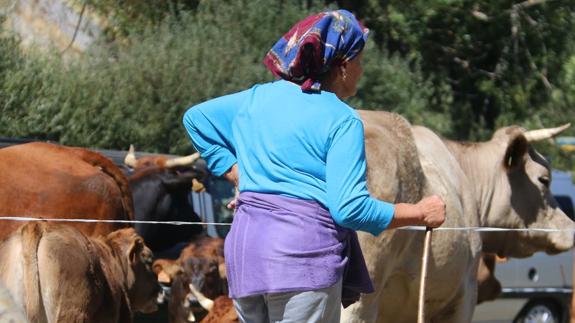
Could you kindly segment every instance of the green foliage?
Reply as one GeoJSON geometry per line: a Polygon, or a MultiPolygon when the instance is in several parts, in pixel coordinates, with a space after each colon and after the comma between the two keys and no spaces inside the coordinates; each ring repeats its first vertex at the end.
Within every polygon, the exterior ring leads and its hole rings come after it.
{"type": "Polygon", "coordinates": [[[473,1],[451,0],[415,1],[388,1],[364,0],[360,1],[337,1],[343,6],[356,11],[370,27],[378,31],[376,41],[391,53],[398,53],[408,60],[419,57],[423,74],[438,89],[444,89],[446,82],[451,88],[451,101],[434,100],[429,102],[432,108],[443,112],[445,104],[453,124],[452,136],[461,139],[485,139],[496,127],[513,123],[528,123],[534,113],[545,110],[553,91],[559,84],[563,63],[572,53],[573,33],[567,32],[575,28],[575,2],[567,0],[547,1],[495,1],[491,0],[473,1]]]}
{"type": "Polygon", "coordinates": [[[201,0],[168,0],[152,1],[130,0],[116,1],[118,0],[100,0],[96,1],[80,0],[73,0],[79,5],[87,4],[90,8],[102,16],[107,17],[110,23],[107,33],[110,38],[122,37],[140,30],[147,27],[156,26],[162,23],[166,17],[172,17],[177,16],[181,13],[197,9],[201,0]]]}
{"type": "Polygon", "coordinates": [[[46,138],[70,145],[125,149],[132,143],[140,150],[182,154],[190,152],[192,148],[181,123],[182,115],[188,107],[211,98],[248,88],[255,83],[273,79],[261,62],[266,52],[293,22],[305,17],[306,11],[296,4],[282,9],[278,3],[274,8],[261,1],[210,1],[191,14],[183,12],[177,17],[169,17],[156,27],[145,28],[141,33],[129,35],[125,42],[126,46],[114,44],[97,48],[78,60],[66,63],[55,52],[51,55],[28,54],[22,66],[12,68],[7,75],[9,82],[2,84],[3,90],[15,97],[2,100],[2,121],[11,125],[1,129],[1,135],[46,138]],[[242,17],[243,27],[238,29],[238,17],[242,17]]]}
{"type": "MultiPolygon", "coordinates": [[[[261,63],[262,58],[275,41],[299,19],[325,8],[326,3],[352,10],[372,31],[364,57],[364,75],[357,95],[348,102],[357,108],[396,111],[415,124],[423,124],[451,138],[463,140],[486,140],[497,127],[514,124],[530,129],[554,126],[574,120],[575,86],[575,34],[569,32],[575,28],[575,2],[568,0],[543,1],[445,0],[412,1],[344,0],[333,1],[215,0],[121,1],[103,0],[89,3],[90,8],[105,15],[109,25],[108,37],[81,58],[64,61],[57,53],[19,52],[17,39],[8,36],[0,37],[0,136],[19,136],[53,140],[72,145],[125,149],[131,142],[140,150],[184,154],[192,150],[181,123],[182,114],[188,107],[211,98],[248,88],[253,84],[270,80],[271,76],[261,63]]],[[[569,155],[559,152],[556,147],[541,145],[541,149],[563,168],[569,167],[569,155]]]]}
{"type": "MultiPolygon", "coordinates": [[[[350,104],[356,108],[372,110],[384,110],[399,113],[413,124],[424,125],[432,128],[442,133],[448,133],[450,128],[450,121],[445,112],[432,109],[428,103],[433,94],[433,87],[430,81],[424,79],[417,63],[413,69],[408,62],[397,55],[388,55],[386,51],[377,48],[373,42],[368,42],[365,49],[363,63],[364,74],[360,82],[357,95],[349,100],[350,104]]],[[[449,101],[449,93],[444,91],[442,95],[444,101],[449,101]]]]}
{"type": "MultiPolygon", "coordinates": [[[[536,127],[542,124],[553,126],[558,126],[569,122],[573,125],[567,131],[561,134],[563,136],[575,136],[575,53],[565,62],[558,85],[553,91],[552,98],[545,108],[540,110],[535,113],[532,119],[538,122],[531,127],[536,127]]],[[[549,155],[553,161],[554,167],[575,172],[575,152],[562,151],[556,146],[548,145],[542,149],[548,157],[549,155]]]]}

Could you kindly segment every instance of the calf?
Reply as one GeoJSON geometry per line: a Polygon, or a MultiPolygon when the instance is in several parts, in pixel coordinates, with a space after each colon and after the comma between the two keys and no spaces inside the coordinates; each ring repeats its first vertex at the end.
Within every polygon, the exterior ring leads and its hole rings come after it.
{"type": "Polygon", "coordinates": [[[23,307],[29,322],[132,322],[133,311],[150,312],[157,310],[156,299],[159,289],[156,277],[151,269],[152,254],[132,228],[121,229],[99,238],[88,237],[73,227],[69,226],[35,222],[27,224],[14,233],[0,245],[0,282],[14,295],[15,301],[23,307]]]}
{"type": "Polygon", "coordinates": [[[211,299],[227,294],[227,281],[225,271],[223,248],[223,239],[201,236],[192,241],[182,252],[179,258],[174,261],[159,259],[154,264],[154,269],[160,277],[169,277],[171,284],[171,297],[169,307],[169,314],[170,322],[175,323],[195,321],[197,317],[199,320],[208,313],[201,307],[193,293],[191,293],[191,288],[198,290],[211,299]]]}

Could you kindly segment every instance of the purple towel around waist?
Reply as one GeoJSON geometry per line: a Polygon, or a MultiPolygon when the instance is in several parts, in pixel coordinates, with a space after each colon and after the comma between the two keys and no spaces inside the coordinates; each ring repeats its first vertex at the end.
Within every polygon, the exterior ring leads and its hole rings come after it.
{"type": "Polygon", "coordinates": [[[330,287],[343,277],[342,303],[345,307],[358,300],[361,293],[373,293],[373,287],[369,276],[355,231],[338,226],[324,207],[315,201],[292,198],[278,195],[249,192],[241,192],[231,230],[226,238],[225,245],[225,255],[229,287],[230,297],[235,298],[267,293],[312,290],[330,287]]]}

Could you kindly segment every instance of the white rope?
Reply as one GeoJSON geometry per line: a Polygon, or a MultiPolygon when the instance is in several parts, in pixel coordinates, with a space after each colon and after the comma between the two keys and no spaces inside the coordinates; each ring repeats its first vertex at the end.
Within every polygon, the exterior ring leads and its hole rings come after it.
{"type": "Polygon", "coordinates": [[[120,223],[143,224],[157,224],[180,225],[218,225],[231,226],[231,223],[222,223],[200,222],[169,221],[150,221],[128,220],[109,220],[87,219],[81,219],[59,218],[46,218],[24,217],[19,217],[7,216],[5,217],[0,217],[0,220],[21,221],[37,221],[60,222],[70,222],[105,223],[120,223]]]}
{"type": "MultiPolygon", "coordinates": [[[[155,224],[178,225],[214,225],[231,226],[233,223],[205,222],[166,221],[154,221],[132,220],[107,220],[93,219],[71,218],[49,218],[27,217],[5,216],[0,216],[0,221],[37,221],[60,222],[73,222],[96,223],[116,223],[139,224],[155,224]]],[[[488,232],[541,232],[545,233],[566,232],[575,232],[575,229],[564,229],[542,228],[509,228],[487,227],[439,227],[432,230],[437,231],[465,231],[488,232]]],[[[404,226],[395,230],[418,231],[426,231],[426,226],[404,226]]]]}
{"type": "MultiPolygon", "coordinates": [[[[575,229],[564,229],[542,228],[509,228],[487,227],[439,227],[432,230],[437,231],[466,231],[489,232],[544,232],[548,233],[561,232],[575,232],[575,229]]],[[[398,230],[419,231],[425,231],[427,227],[421,226],[407,226],[405,227],[398,228],[398,230]]]]}

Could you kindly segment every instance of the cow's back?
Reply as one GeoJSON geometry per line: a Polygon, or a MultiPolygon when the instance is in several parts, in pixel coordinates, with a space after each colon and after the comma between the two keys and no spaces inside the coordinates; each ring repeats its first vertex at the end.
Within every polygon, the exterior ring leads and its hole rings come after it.
{"type": "MultiPolygon", "coordinates": [[[[0,216],[56,218],[79,218],[117,220],[128,220],[133,218],[133,208],[127,180],[113,163],[101,155],[84,149],[67,147],[45,143],[29,143],[0,149],[0,180],[3,184],[0,188],[0,216]]],[[[107,233],[124,226],[124,224],[92,223],[75,223],[77,227],[87,234],[92,235],[107,233]]],[[[21,225],[21,222],[7,221],[0,228],[0,240],[21,225]]]]}

